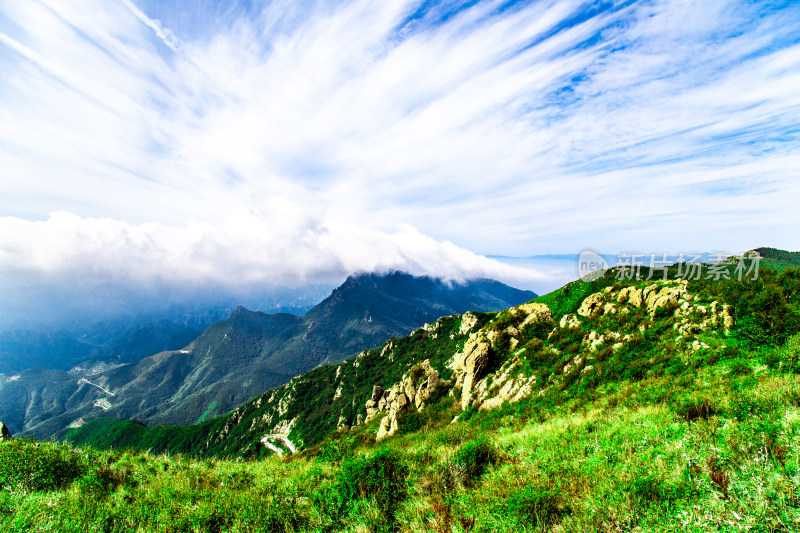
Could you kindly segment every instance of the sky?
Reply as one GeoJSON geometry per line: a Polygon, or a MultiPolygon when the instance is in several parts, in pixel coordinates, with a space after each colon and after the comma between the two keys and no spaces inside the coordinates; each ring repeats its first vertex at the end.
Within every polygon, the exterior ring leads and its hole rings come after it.
{"type": "Polygon", "coordinates": [[[589,247],[609,254],[633,249],[646,253],[729,250],[732,254],[762,245],[797,250],[800,219],[800,3],[793,1],[696,0],[602,1],[310,1],[0,0],[0,288],[88,282],[299,285],[337,279],[352,272],[399,270],[458,279],[486,276],[534,289],[552,279],[552,272],[495,260],[494,256],[576,254],[589,247]]]}

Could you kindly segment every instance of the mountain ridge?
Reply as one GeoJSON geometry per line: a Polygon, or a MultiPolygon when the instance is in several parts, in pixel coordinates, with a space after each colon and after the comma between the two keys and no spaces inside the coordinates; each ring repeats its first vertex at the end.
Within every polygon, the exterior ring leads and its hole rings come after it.
{"type": "MultiPolygon", "coordinates": [[[[292,377],[323,364],[340,360],[393,336],[406,334],[414,328],[441,315],[474,308],[499,308],[531,299],[535,294],[486,280],[449,284],[441,280],[394,272],[383,275],[371,274],[354,275],[305,315],[300,317],[284,313],[266,314],[238,306],[229,317],[213,324],[182,349],[164,352],[93,374],[90,381],[114,394],[113,398],[96,389],[91,399],[80,391],[83,385],[70,386],[78,376],[54,375],[50,389],[40,387],[24,390],[24,380],[0,385],[0,391],[17,390],[18,395],[43,399],[34,411],[43,410],[51,415],[46,419],[36,418],[36,426],[23,423],[23,432],[37,436],[62,435],[70,425],[79,424],[103,414],[139,420],[148,424],[191,424],[201,418],[224,413],[257,394],[287,382],[292,377]],[[48,390],[58,390],[49,397],[48,390]],[[513,298],[515,303],[502,299],[513,298]]],[[[14,425],[23,417],[5,410],[0,417],[14,425]]]]}
{"type": "MultiPolygon", "coordinates": [[[[527,398],[538,390],[555,394],[563,387],[596,386],[611,376],[635,380],[643,379],[656,362],[667,369],[687,358],[741,342],[763,342],[762,329],[771,327],[774,342],[783,343],[791,332],[800,330],[800,313],[753,298],[765,290],[756,282],[721,277],[715,285],[706,265],[703,277],[691,281],[679,278],[680,267],[672,266],[670,280],[625,281],[621,268],[613,269],[593,282],[576,281],[526,304],[496,313],[469,313],[442,317],[415,330],[408,337],[388,339],[384,344],[335,365],[319,367],[249,401],[228,414],[196,426],[180,428],[130,428],[126,422],[99,421],[82,431],[96,436],[83,440],[81,431],[70,434],[79,443],[147,447],[155,450],[232,457],[264,452],[262,435],[282,435],[299,447],[313,447],[339,427],[368,428],[373,437],[387,436],[406,426],[416,427],[428,415],[419,408],[421,402],[457,403],[467,416],[475,409],[492,409],[527,398]],[[762,317],[761,305],[768,306],[786,326],[776,326],[762,317]],[[658,353],[650,362],[639,361],[638,351],[658,353]],[[420,383],[427,381],[430,390],[420,396],[420,383]],[[169,448],[176,438],[184,447],[169,448]],[[126,437],[120,426],[134,432],[126,437]]],[[[797,299],[797,283],[792,270],[780,275],[764,270],[770,287],[781,286],[797,299]]],[[[733,274],[736,263],[725,267],[733,274]]]]}

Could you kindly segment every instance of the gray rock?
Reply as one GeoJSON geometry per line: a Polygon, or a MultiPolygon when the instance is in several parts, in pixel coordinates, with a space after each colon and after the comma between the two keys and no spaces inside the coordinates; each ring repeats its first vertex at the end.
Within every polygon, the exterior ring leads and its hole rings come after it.
{"type": "Polygon", "coordinates": [[[383,394],[383,390],[381,386],[377,385],[376,384],[373,388],[371,397],[371,401],[375,402],[377,403],[382,396],[383,394]]]}
{"type": "Polygon", "coordinates": [[[467,409],[470,403],[472,390],[476,383],[486,375],[489,366],[491,351],[491,346],[489,341],[485,338],[475,338],[468,341],[465,346],[463,351],[455,356],[454,363],[454,371],[456,375],[456,386],[461,386],[462,390],[462,409],[467,409]]]}

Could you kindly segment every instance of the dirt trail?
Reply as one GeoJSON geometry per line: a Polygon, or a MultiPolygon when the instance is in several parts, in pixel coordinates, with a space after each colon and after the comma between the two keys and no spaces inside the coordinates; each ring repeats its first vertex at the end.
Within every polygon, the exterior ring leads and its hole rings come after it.
{"type": "Polygon", "coordinates": [[[84,378],[82,378],[76,383],[79,385],[84,384],[84,383],[95,387],[99,389],[105,393],[113,397],[115,394],[98,385],[91,382],[84,378]]]}

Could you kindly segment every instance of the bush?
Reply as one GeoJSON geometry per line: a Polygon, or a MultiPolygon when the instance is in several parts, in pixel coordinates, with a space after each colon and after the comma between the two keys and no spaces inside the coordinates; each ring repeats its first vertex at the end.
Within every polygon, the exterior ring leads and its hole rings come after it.
{"type": "Polygon", "coordinates": [[[506,512],[521,523],[538,528],[549,526],[555,524],[571,510],[566,506],[556,490],[536,485],[528,485],[508,500],[506,506],[506,512]]]}
{"type": "Polygon", "coordinates": [[[63,447],[47,443],[39,443],[23,440],[14,440],[0,444],[0,488],[16,489],[20,488],[26,491],[46,491],[59,489],[69,484],[87,471],[87,461],[82,455],[69,451],[63,447]]]}
{"type": "Polygon", "coordinates": [[[555,327],[555,323],[551,320],[544,321],[538,321],[526,327],[523,333],[523,340],[532,340],[536,339],[542,341],[544,341],[555,327]]]}
{"type": "Polygon", "coordinates": [[[79,483],[84,490],[102,494],[112,492],[120,486],[130,482],[132,474],[130,469],[118,470],[108,466],[100,466],[91,470],[79,480],[79,483]]]}
{"type": "Polygon", "coordinates": [[[450,463],[460,466],[463,471],[463,485],[470,486],[479,480],[489,466],[497,463],[498,455],[496,451],[490,444],[486,438],[480,438],[466,443],[457,451],[450,463]]]}
{"type": "Polygon", "coordinates": [[[749,364],[746,360],[740,359],[736,359],[731,363],[730,368],[731,374],[735,376],[745,376],[751,374],[752,370],[749,364]]]}
{"type": "Polygon", "coordinates": [[[381,511],[389,522],[393,522],[398,505],[408,497],[407,478],[410,470],[404,463],[398,453],[387,449],[376,452],[372,455],[352,458],[343,462],[338,478],[338,494],[340,503],[344,506],[351,505],[353,501],[369,498],[374,498],[381,511]]]}
{"type": "Polygon", "coordinates": [[[353,453],[351,445],[342,438],[332,438],[324,441],[318,446],[318,459],[324,462],[335,464],[338,464],[345,459],[352,456],[353,453]]]}
{"type": "Polygon", "coordinates": [[[689,398],[683,398],[676,403],[674,410],[678,415],[688,422],[691,422],[700,419],[707,420],[719,413],[718,409],[705,397],[701,399],[694,397],[689,398]]]}

